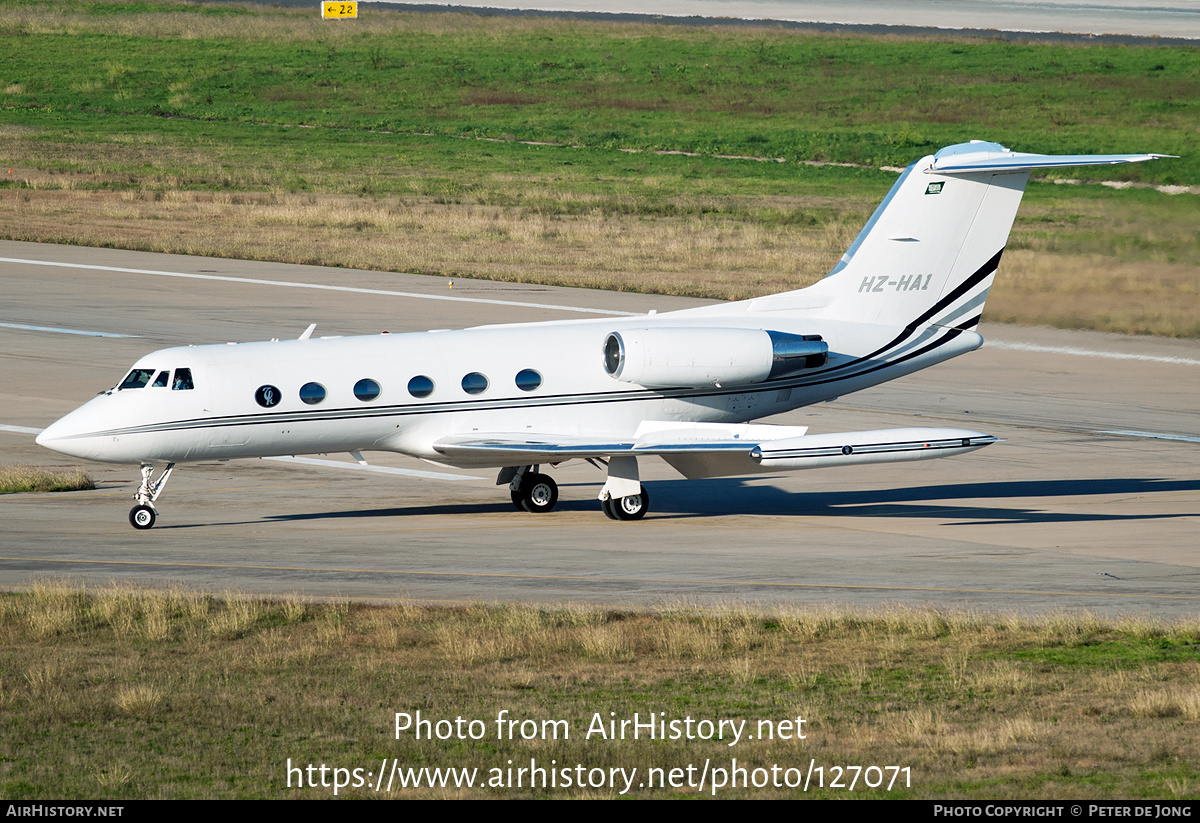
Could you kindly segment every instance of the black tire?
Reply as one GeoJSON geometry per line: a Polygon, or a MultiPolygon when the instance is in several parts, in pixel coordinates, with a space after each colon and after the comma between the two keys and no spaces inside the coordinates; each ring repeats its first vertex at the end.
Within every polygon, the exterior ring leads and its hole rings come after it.
{"type": "Polygon", "coordinates": [[[510,488],[510,494],[512,503],[516,510],[521,511],[525,511],[521,492],[512,490],[510,488]]]}
{"type": "Polygon", "coordinates": [[[521,502],[524,509],[532,513],[543,513],[551,511],[557,503],[559,495],[557,485],[553,479],[546,475],[536,473],[527,475],[522,483],[521,496],[521,502]]]}
{"type": "Polygon", "coordinates": [[[144,505],[137,505],[130,510],[129,515],[129,521],[134,528],[140,530],[146,530],[151,528],[154,524],[156,520],[156,512],[150,506],[144,505]]]}
{"type": "Polygon", "coordinates": [[[602,510],[608,519],[617,520],[619,519],[614,509],[613,505],[615,501],[612,497],[601,500],[602,510]]]}
{"type": "Polygon", "coordinates": [[[649,509],[649,496],[645,487],[641,485],[639,494],[613,499],[611,505],[618,519],[625,521],[641,520],[649,509]]]}

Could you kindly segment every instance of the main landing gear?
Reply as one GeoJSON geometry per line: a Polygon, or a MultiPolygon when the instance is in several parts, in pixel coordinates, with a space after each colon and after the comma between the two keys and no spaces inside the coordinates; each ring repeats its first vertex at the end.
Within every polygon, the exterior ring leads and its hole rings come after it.
{"type": "MultiPolygon", "coordinates": [[[[639,481],[636,457],[611,457],[607,462],[608,478],[599,495],[602,511],[611,520],[630,521],[642,519],[649,510],[649,493],[639,481]]],[[[511,467],[501,470],[497,478],[497,485],[508,484],[512,503],[516,509],[534,513],[550,512],[558,502],[558,486],[552,478],[539,472],[540,466],[511,467]]],[[[603,468],[604,462],[590,461],[603,468]]]]}
{"type": "Polygon", "coordinates": [[[649,507],[649,496],[645,487],[641,486],[638,494],[616,498],[610,496],[601,499],[601,506],[606,516],[614,520],[624,520],[629,521],[643,519],[649,507]]]}
{"type": "Polygon", "coordinates": [[[141,465],[142,482],[134,496],[137,503],[129,512],[129,519],[131,524],[135,529],[142,530],[150,529],[156,521],[157,513],[154,503],[161,494],[176,464],[172,462],[166,468],[157,480],[152,480],[153,466],[149,464],[141,465]]]}
{"type": "Polygon", "coordinates": [[[631,521],[642,519],[649,509],[649,494],[639,479],[639,472],[636,457],[628,456],[613,456],[607,460],[607,479],[599,494],[602,509],[607,517],[614,520],[631,521]]]}
{"type": "MultiPolygon", "coordinates": [[[[509,483],[510,497],[515,508],[533,513],[542,513],[551,511],[557,505],[559,494],[556,482],[549,476],[538,472],[539,466],[526,466],[517,468],[509,483]]],[[[500,474],[502,478],[508,470],[500,474]]]]}
{"type": "Polygon", "coordinates": [[[554,482],[553,477],[539,473],[539,465],[522,465],[518,467],[502,470],[496,481],[497,485],[509,480],[509,495],[516,510],[537,513],[549,511],[558,504],[558,483],[554,482]]]}

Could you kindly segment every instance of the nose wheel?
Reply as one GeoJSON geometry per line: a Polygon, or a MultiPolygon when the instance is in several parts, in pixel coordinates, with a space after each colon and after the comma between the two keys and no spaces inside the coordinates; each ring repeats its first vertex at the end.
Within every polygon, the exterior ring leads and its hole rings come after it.
{"type": "Polygon", "coordinates": [[[133,498],[138,503],[129,511],[129,521],[134,528],[140,530],[150,529],[156,523],[157,513],[154,503],[161,494],[174,468],[175,463],[169,463],[157,480],[152,479],[153,471],[153,466],[149,464],[141,465],[142,481],[133,498]]]}
{"type": "Polygon", "coordinates": [[[156,520],[156,512],[148,505],[137,505],[130,510],[129,515],[129,521],[134,528],[140,530],[145,530],[151,528],[154,524],[156,520]]]}

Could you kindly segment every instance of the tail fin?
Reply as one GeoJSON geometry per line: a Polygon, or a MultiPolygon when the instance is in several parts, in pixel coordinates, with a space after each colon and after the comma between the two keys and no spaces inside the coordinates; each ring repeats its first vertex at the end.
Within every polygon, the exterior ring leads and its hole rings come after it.
{"type": "Polygon", "coordinates": [[[908,166],[821,287],[831,299],[829,314],[865,322],[912,327],[935,324],[969,329],[978,322],[1031,169],[1141,162],[1165,155],[1079,155],[1057,156],[1015,153],[997,144],[975,141],[945,148],[908,166]]]}

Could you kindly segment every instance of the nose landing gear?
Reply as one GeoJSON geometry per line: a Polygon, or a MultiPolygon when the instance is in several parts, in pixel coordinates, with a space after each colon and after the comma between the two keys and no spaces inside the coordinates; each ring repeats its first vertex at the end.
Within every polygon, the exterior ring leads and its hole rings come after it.
{"type": "Polygon", "coordinates": [[[157,480],[152,480],[153,467],[150,463],[141,465],[142,481],[133,498],[138,502],[129,512],[129,520],[134,529],[143,530],[151,528],[156,521],[157,513],[154,503],[161,494],[176,464],[170,462],[157,480]]]}

